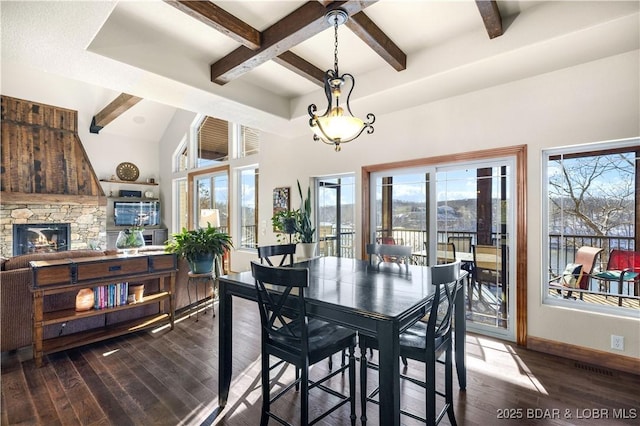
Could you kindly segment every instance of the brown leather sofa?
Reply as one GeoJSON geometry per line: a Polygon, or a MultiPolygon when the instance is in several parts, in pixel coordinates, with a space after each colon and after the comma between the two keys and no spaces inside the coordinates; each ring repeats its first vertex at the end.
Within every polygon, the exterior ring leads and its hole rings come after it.
{"type": "MultiPolygon", "coordinates": [[[[28,254],[16,256],[3,261],[0,272],[0,351],[5,352],[32,345],[32,319],[33,309],[32,304],[31,287],[32,273],[29,262],[39,260],[73,259],[87,257],[95,257],[114,254],[114,251],[72,250],[73,251],[28,254]]],[[[104,325],[104,317],[99,315],[93,317],[71,321],[63,327],[59,325],[44,328],[45,338],[52,337],[63,333],[68,334],[104,325]]],[[[176,311],[180,312],[189,306],[189,299],[187,289],[188,273],[188,265],[184,259],[179,259],[178,264],[179,269],[176,278],[176,292],[175,297],[176,311]]],[[[75,299],[74,293],[64,293],[45,298],[45,311],[54,310],[59,306],[73,306],[75,299]]],[[[122,317],[118,317],[117,321],[123,320],[139,316],[152,314],[158,309],[157,305],[147,305],[134,309],[122,311],[122,317]]],[[[198,294],[200,300],[211,295],[210,289],[206,289],[206,283],[199,283],[198,294]]],[[[192,303],[195,303],[195,287],[190,287],[192,303]]],[[[163,250],[162,246],[145,247],[145,250],[163,250]]]]}

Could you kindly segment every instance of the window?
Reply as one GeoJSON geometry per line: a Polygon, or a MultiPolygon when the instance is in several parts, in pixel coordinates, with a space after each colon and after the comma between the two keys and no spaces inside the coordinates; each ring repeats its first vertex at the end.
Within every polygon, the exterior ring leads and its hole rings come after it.
{"type": "Polygon", "coordinates": [[[240,135],[239,139],[240,149],[239,148],[240,157],[245,157],[251,155],[258,154],[260,146],[259,142],[260,140],[260,134],[258,130],[254,129],[244,126],[240,126],[240,135]]]}
{"type": "MultiPolygon", "coordinates": [[[[636,250],[639,203],[637,195],[640,188],[638,180],[639,160],[639,139],[548,150],[543,153],[544,171],[543,175],[546,198],[544,217],[546,222],[547,236],[544,246],[547,252],[545,270],[544,298],[548,304],[567,304],[575,308],[590,310],[622,313],[626,311],[636,314],[640,311],[639,296],[633,283],[624,283],[620,289],[617,282],[607,284],[591,277],[581,280],[583,286],[567,291],[565,287],[558,288],[558,279],[569,264],[576,262],[576,252],[583,246],[594,247],[602,250],[593,265],[593,272],[606,269],[610,249],[636,250]]],[[[582,265],[586,269],[592,265],[582,265]]]]}
{"type": "Polygon", "coordinates": [[[325,176],[316,178],[317,210],[317,222],[316,228],[319,244],[319,252],[320,256],[355,257],[355,236],[356,232],[355,215],[355,178],[353,174],[334,176],[325,176]]]}
{"type": "Polygon", "coordinates": [[[195,189],[194,198],[195,202],[194,221],[195,224],[200,224],[201,220],[200,214],[203,210],[214,209],[218,209],[220,222],[219,227],[223,232],[228,232],[228,213],[229,183],[228,170],[225,166],[205,173],[194,174],[193,178],[195,189]]]}
{"type": "Polygon", "coordinates": [[[200,125],[197,132],[197,152],[196,167],[204,167],[218,164],[229,159],[229,125],[228,121],[206,116],[200,125]]]}
{"type": "Polygon", "coordinates": [[[182,172],[188,170],[188,147],[187,138],[185,137],[181,142],[174,156],[174,172],[182,172]]]}
{"type": "Polygon", "coordinates": [[[184,178],[174,180],[173,201],[174,205],[172,210],[174,211],[172,228],[177,232],[183,228],[188,228],[188,189],[187,180],[184,178]]]}
{"type": "Polygon", "coordinates": [[[239,206],[238,206],[240,222],[240,228],[238,234],[240,236],[238,248],[246,248],[255,249],[258,244],[257,224],[258,216],[258,179],[259,173],[258,168],[254,167],[240,170],[238,179],[239,183],[239,206]]]}

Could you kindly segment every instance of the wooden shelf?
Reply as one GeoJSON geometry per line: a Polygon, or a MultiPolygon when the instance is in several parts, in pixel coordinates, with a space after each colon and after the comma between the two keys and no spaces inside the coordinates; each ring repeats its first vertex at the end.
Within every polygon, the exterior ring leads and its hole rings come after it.
{"type": "Polygon", "coordinates": [[[161,300],[170,296],[169,292],[165,291],[144,296],[143,301],[139,302],[106,308],[98,309],[93,309],[86,311],[78,312],[73,309],[67,309],[48,312],[44,312],[42,324],[46,326],[65,322],[78,319],[102,315],[118,311],[130,309],[137,306],[141,306],[156,303],[161,300]]]}
{"type": "Polygon", "coordinates": [[[158,182],[150,183],[142,181],[128,181],[116,180],[100,179],[100,182],[109,183],[121,184],[130,185],[141,185],[154,186],[158,186],[158,182]]]}
{"type": "Polygon", "coordinates": [[[137,319],[99,328],[49,339],[43,340],[42,345],[42,350],[43,354],[52,353],[119,336],[134,332],[141,331],[148,328],[168,323],[171,318],[167,312],[161,314],[141,317],[137,319]]]}
{"type": "MultiPolygon", "coordinates": [[[[172,330],[174,326],[175,290],[175,280],[177,268],[177,255],[159,252],[129,256],[107,256],[30,262],[33,274],[33,283],[31,288],[33,307],[33,355],[37,367],[41,366],[43,355],[122,335],[155,326],[167,324],[172,330]],[[126,281],[144,282],[157,280],[159,290],[144,296],[141,302],[79,312],[75,312],[75,304],[56,311],[44,312],[44,298],[63,293],[76,292],[81,289],[107,285],[126,281]],[[94,328],[67,335],[44,339],[44,327],[99,316],[105,316],[94,328]],[[158,313],[150,315],[148,310],[137,312],[133,311],[129,318],[113,324],[109,323],[109,315],[153,304],[158,305],[158,313]]],[[[118,315],[110,318],[118,320],[118,315]]]]}

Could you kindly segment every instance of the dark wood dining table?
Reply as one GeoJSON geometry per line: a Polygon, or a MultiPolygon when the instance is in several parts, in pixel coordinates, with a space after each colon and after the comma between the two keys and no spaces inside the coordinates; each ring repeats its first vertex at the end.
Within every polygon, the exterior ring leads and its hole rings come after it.
{"type": "MultiPolygon", "coordinates": [[[[379,357],[380,411],[380,425],[400,425],[400,387],[399,334],[420,319],[430,307],[434,292],[430,277],[430,268],[411,264],[407,270],[395,264],[384,264],[378,270],[367,261],[347,258],[321,257],[293,265],[309,269],[309,288],[304,291],[308,315],[355,329],[360,333],[375,337],[380,341],[379,357]]],[[[219,377],[219,413],[227,403],[231,381],[232,366],[232,305],[234,296],[255,301],[257,296],[251,271],[224,275],[219,278],[219,377]]],[[[466,389],[465,344],[466,329],[464,304],[465,294],[463,283],[467,273],[461,270],[455,308],[455,361],[460,389],[466,389]]]]}

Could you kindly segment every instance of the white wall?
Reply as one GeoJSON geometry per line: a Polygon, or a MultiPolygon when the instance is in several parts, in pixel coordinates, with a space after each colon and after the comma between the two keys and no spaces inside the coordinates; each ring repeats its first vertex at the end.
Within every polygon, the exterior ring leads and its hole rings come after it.
{"type": "MultiPolygon", "coordinates": [[[[547,74],[428,104],[406,111],[377,117],[374,134],[362,136],[337,153],[329,146],[313,142],[311,134],[289,141],[277,135],[263,135],[260,159],[260,223],[268,224],[271,216],[271,193],[274,187],[289,186],[294,190],[297,178],[304,184],[313,176],[353,172],[359,188],[361,166],[498,147],[526,144],[528,148],[528,207],[527,212],[528,242],[528,335],[610,352],[609,334],[625,335],[625,356],[640,357],[640,322],[636,319],[626,319],[542,305],[541,276],[541,238],[544,233],[541,227],[541,184],[541,151],[546,148],[634,137],[640,136],[640,122],[639,51],[628,53],[547,74]]],[[[255,258],[255,253],[234,253],[232,266],[233,270],[247,270],[249,260],[255,258]]],[[[276,242],[269,225],[261,243],[276,242]]],[[[293,190],[292,207],[299,204],[297,192],[293,190]]],[[[369,111],[353,111],[362,115],[369,111]]]]}

